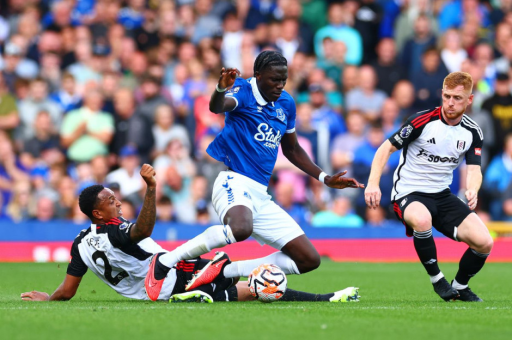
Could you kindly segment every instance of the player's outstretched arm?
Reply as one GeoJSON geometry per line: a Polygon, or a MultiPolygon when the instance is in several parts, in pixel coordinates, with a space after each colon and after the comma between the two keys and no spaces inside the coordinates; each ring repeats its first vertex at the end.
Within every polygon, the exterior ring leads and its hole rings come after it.
{"type": "Polygon", "coordinates": [[[391,154],[398,150],[398,149],[389,142],[387,139],[379,148],[376,153],[373,160],[366,190],[365,191],[365,200],[368,207],[372,209],[376,209],[380,204],[381,197],[381,193],[379,185],[381,176],[384,168],[391,154]]]}
{"type": "Polygon", "coordinates": [[[468,205],[471,210],[475,209],[477,204],[477,200],[478,192],[481,186],[482,182],[482,174],[480,165],[467,165],[467,171],[466,186],[467,190],[465,192],[466,199],[468,200],[468,205]]]}
{"type": "Polygon", "coordinates": [[[228,112],[232,110],[236,107],[237,104],[234,98],[225,97],[226,92],[234,83],[237,77],[241,75],[240,71],[235,68],[229,68],[227,69],[223,67],[220,73],[221,73],[217,87],[212,94],[209,106],[210,111],[215,113],[219,113],[228,112]]]}
{"type": "Polygon", "coordinates": [[[48,293],[35,291],[27,292],[21,294],[21,299],[25,301],[65,301],[69,300],[74,297],[81,281],[83,277],[78,277],[67,274],[63,282],[62,283],[51,296],[48,293]]]}
{"type": "MultiPolygon", "coordinates": [[[[323,172],[310,158],[298,142],[296,132],[288,133],[283,136],[281,143],[283,153],[288,160],[298,168],[312,177],[318,179],[320,174],[323,172]]],[[[331,188],[343,189],[348,187],[357,188],[364,188],[364,186],[352,178],[348,178],[342,177],[347,173],[344,171],[331,176],[327,175],[324,179],[324,183],[331,188]]]]}
{"type": "Polygon", "coordinates": [[[140,174],[144,181],[146,182],[147,186],[146,192],[142,208],[135,224],[130,231],[130,237],[133,243],[137,243],[146,238],[151,236],[156,220],[156,186],[155,171],[152,166],[148,164],[144,164],[140,170],[140,174]]]}

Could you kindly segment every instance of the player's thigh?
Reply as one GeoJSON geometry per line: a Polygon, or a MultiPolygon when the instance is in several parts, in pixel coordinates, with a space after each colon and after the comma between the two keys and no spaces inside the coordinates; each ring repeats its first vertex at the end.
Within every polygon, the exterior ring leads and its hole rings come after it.
{"type": "Polygon", "coordinates": [[[212,204],[217,213],[222,224],[230,224],[232,230],[239,228],[245,229],[249,227],[249,236],[252,231],[252,222],[255,210],[254,203],[250,194],[250,189],[243,180],[243,177],[231,171],[221,171],[214,184],[212,198],[212,204]]]}
{"type": "Polygon", "coordinates": [[[303,230],[301,228],[291,216],[287,214],[284,210],[272,201],[268,199],[260,205],[259,210],[253,221],[253,230],[252,237],[256,239],[261,244],[266,244],[276,249],[280,250],[291,241],[304,234],[303,230]]]}
{"type": "MultiPolygon", "coordinates": [[[[461,241],[460,236],[460,227],[467,218],[471,215],[475,215],[474,212],[469,209],[468,205],[455,195],[450,192],[446,194],[441,195],[436,201],[437,208],[439,213],[434,222],[434,227],[446,236],[456,241],[461,241]]],[[[473,218],[469,219],[473,221],[473,218]]],[[[464,226],[463,229],[467,229],[464,226]]]]}
{"type": "Polygon", "coordinates": [[[479,252],[484,253],[489,253],[493,246],[493,240],[490,234],[488,229],[483,222],[476,213],[471,213],[462,222],[457,229],[457,239],[462,242],[466,243],[469,247],[479,252]]]}
{"type": "Polygon", "coordinates": [[[432,228],[432,220],[433,218],[431,212],[428,207],[428,203],[425,201],[416,200],[407,205],[403,213],[403,219],[407,225],[416,231],[426,231],[432,228]]]}

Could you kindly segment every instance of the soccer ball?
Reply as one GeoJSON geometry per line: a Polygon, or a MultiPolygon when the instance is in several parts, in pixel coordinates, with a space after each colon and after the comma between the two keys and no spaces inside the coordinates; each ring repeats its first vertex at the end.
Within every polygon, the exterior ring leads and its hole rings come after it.
{"type": "Polygon", "coordinates": [[[287,279],[285,274],[278,266],[271,264],[262,264],[253,270],[249,276],[248,280],[248,284],[251,295],[262,302],[271,302],[279,300],[284,294],[287,288],[287,279]]]}

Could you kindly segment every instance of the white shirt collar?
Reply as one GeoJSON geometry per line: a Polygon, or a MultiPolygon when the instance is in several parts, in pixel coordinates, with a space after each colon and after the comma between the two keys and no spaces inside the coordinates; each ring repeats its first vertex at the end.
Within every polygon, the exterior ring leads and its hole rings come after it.
{"type": "Polygon", "coordinates": [[[251,78],[250,82],[252,89],[253,94],[256,99],[257,103],[262,106],[263,106],[269,103],[264,99],[259,90],[256,82],[256,78],[254,77],[252,78],[251,78]]]}

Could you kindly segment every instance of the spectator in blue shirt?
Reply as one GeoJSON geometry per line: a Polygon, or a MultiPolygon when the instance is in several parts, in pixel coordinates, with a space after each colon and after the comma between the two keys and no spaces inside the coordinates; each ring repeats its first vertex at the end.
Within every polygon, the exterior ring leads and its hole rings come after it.
{"type": "Polygon", "coordinates": [[[318,58],[324,58],[323,41],[327,36],[337,41],[341,41],[347,46],[347,52],[345,58],[346,64],[360,65],[363,55],[363,44],[361,36],[357,30],[349,26],[344,22],[345,12],[343,4],[338,3],[334,3],[330,5],[328,14],[329,24],[318,31],[315,36],[315,52],[318,58]]]}

